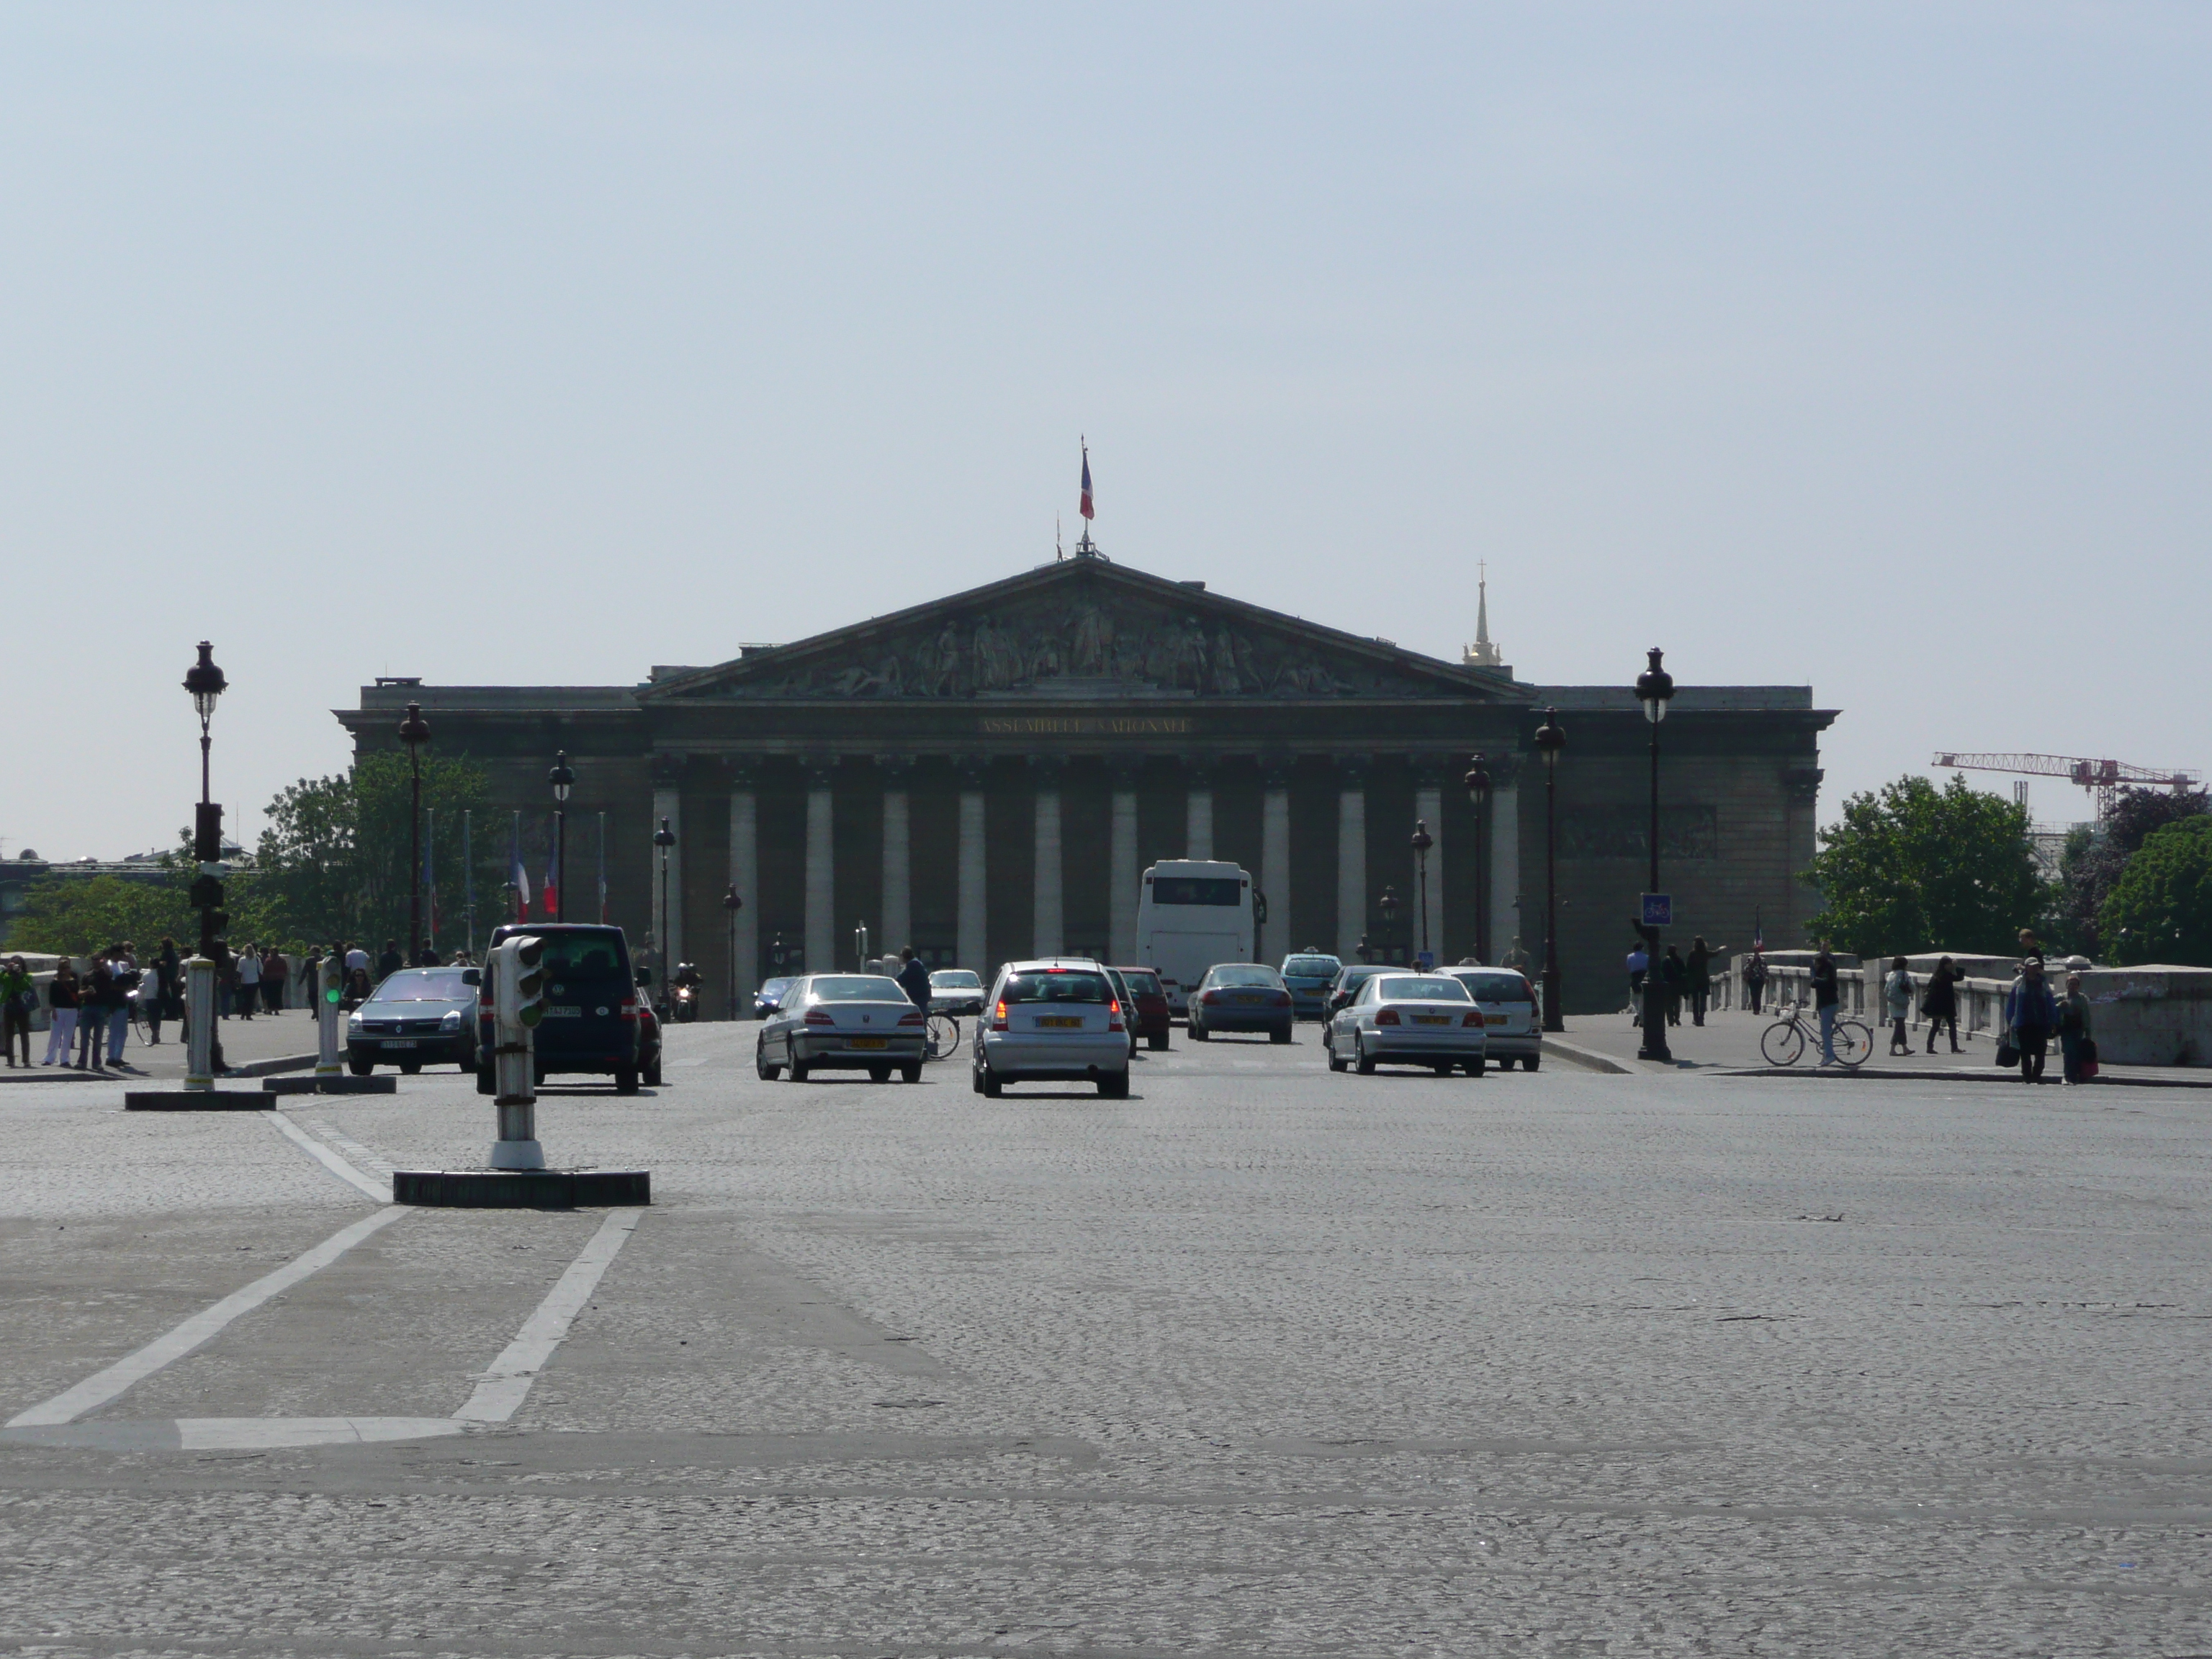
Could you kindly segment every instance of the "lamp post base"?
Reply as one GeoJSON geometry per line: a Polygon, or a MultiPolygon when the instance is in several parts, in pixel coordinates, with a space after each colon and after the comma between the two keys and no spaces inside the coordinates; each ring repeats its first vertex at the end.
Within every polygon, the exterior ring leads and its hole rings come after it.
{"type": "Polygon", "coordinates": [[[649,1171],[640,1170],[400,1170],[392,1178],[394,1203],[439,1207],[566,1209],[585,1206],[643,1206],[651,1204],[649,1171]]]}

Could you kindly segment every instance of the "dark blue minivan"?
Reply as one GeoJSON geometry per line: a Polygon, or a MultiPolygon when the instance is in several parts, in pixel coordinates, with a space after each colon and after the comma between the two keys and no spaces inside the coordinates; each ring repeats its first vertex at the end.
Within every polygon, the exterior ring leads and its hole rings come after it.
{"type": "MultiPolygon", "coordinates": [[[[508,923],[496,928],[489,939],[493,948],[514,935],[532,935],[544,941],[544,1014],[533,1033],[534,1070],[538,1079],[558,1073],[611,1074],[617,1093],[635,1093],[641,1083],[659,1085],[660,1062],[656,1023],[641,1017],[637,988],[623,929],[607,925],[508,923]]],[[[494,1054],[496,1045],[491,985],[486,982],[479,1002],[478,1092],[495,1093],[494,1054]]]]}

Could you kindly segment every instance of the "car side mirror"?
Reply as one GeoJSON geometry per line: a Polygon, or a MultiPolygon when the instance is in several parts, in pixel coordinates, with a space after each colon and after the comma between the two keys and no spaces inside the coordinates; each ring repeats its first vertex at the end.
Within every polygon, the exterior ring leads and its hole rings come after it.
{"type": "Polygon", "coordinates": [[[652,984],[653,975],[652,969],[648,967],[639,967],[635,971],[635,983],[640,987],[648,987],[652,984]]]}
{"type": "Polygon", "coordinates": [[[482,982],[481,971],[475,968],[470,968],[464,970],[462,981],[467,986],[480,986],[482,982]]]}

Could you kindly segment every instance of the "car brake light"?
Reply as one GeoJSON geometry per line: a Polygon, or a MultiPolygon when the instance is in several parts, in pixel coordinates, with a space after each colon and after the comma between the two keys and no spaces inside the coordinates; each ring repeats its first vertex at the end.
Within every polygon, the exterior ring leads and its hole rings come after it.
{"type": "Polygon", "coordinates": [[[902,1015],[898,1022],[901,1026],[919,1026],[926,1024],[926,1017],[917,1009],[902,1015]]]}
{"type": "Polygon", "coordinates": [[[810,1026],[831,1026],[835,1024],[834,1018],[824,1011],[818,1009],[810,1011],[805,1017],[804,1023],[810,1026]]]}
{"type": "Polygon", "coordinates": [[[1479,1009],[1464,1016],[1462,1021],[1462,1027],[1471,1027],[1483,1025],[1486,1016],[1479,1009]]]}
{"type": "Polygon", "coordinates": [[[1285,991],[1274,994],[1273,1002],[1276,1006],[1289,1006],[1292,1000],[1291,994],[1285,991]]]}
{"type": "Polygon", "coordinates": [[[1204,993],[1200,998],[1202,1005],[1218,1005],[1221,1000],[1218,992],[1211,990],[1204,993]]]}
{"type": "Polygon", "coordinates": [[[1008,1029],[1007,1021],[1006,1003],[1001,1000],[997,1002],[993,1017],[992,1029],[998,1030],[1005,1030],[1008,1029]]]}
{"type": "Polygon", "coordinates": [[[1401,1024],[1398,1012],[1394,1008],[1386,1007],[1378,1012],[1375,1017],[1375,1024],[1379,1026],[1385,1025],[1396,1026],[1401,1024]]]}
{"type": "Polygon", "coordinates": [[[625,997],[621,1000],[618,1013],[620,1018],[627,1020],[635,1020],[639,1018],[638,1005],[635,997],[625,997]]]}

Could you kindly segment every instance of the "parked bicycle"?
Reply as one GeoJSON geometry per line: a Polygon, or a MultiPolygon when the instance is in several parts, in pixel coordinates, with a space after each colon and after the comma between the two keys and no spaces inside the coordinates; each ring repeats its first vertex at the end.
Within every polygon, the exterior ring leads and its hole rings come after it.
{"type": "MultiPolygon", "coordinates": [[[[1782,1010],[1781,1016],[1761,1035],[1761,1052],[1771,1066],[1792,1066],[1805,1054],[1808,1047],[1817,1050],[1820,1041],[1818,1024],[1808,1020],[1802,1009],[1791,1004],[1782,1010]]],[[[1874,1051],[1870,1029],[1855,1018],[1839,1018],[1834,1022],[1832,1040],[1835,1059],[1846,1066],[1856,1067],[1863,1063],[1874,1051]]]]}
{"type": "Polygon", "coordinates": [[[925,1058],[933,1060],[945,1060],[958,1050],[962,1034],[960,1024],[956,1018],[948,1014],[933,1013],[927,1018],[925,1058]]]}

